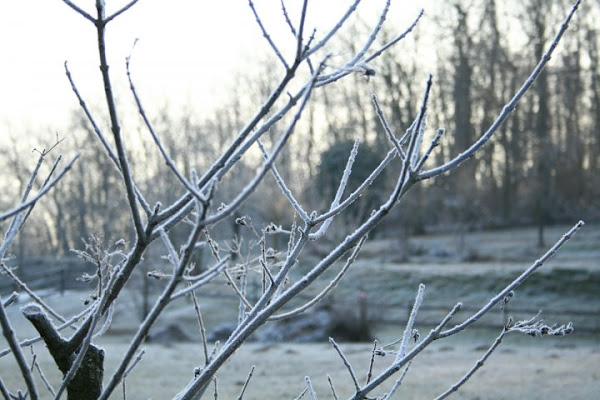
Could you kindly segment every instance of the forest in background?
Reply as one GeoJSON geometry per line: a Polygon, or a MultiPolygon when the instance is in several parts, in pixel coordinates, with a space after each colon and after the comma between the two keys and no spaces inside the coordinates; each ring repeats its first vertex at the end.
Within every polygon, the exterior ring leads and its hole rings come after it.
{"type": "MultiPolygon", "coordinates": [[[[314,200],[331,201],[334,182],[340,177],[353,140],[361,138],[361,145],[348,190],[354,189],[390,148],[370,97],[375,93],[393,131],[400,136],[416,117],[427,74],[432,72],[434,80],[426,134],[430,138],[439,126],[447,130],[438,149],[427,163],[437,166],[465,150],[489,125],[539,60],[569,2],[561,1],[526,0],[501,2],[486,0],[480,2],[454,1],[426,11],[426,18],[413,34],[370,65],[377,75],[359,73],[316,92],[302,120],[276,166],[308,210],[324,207],[314,200]],[[434,43],[426,43],[424,36],[434,36],[434,43]]],[[[407,207],[398,208],[375,232],[381,236],[414,234],[437,230],[469,230],[524,225],[540,226],[539,244],[544,241],[542,227],[556,223],[570,223],[580,218],[592,223],[600,218],[600,95],[599,38],[596,21],[600,20],[600,3],[586,2],[553,60],[489,144],[452,174],[414,187],[404,200],[407,207]]],[[[111,242],[132,237],[125,195],[118,172],[102,152],[84,115],[74,108],[68,131],[21,132],[5,131],[8,145],[0,155],[3,178],[0,207],[7,210],[16,200],[15,194],[22,193],[38,156],[31,148],[49,148],[59,141],[55,154],[82,151],[82,159],[55,189],[39,204],[11,250],[18,256],[64,256],[92,235],[111,242]]],[[[186,176],[211,164],[271,91],[281,67],[273,56],[263,55],[256,72],[244,69],[223,88],[229,100],[208,111],[194,109],[194,105],[175,109],[166,101],[149,107],[151,118],[164,146],[186,176]]],[[[124,118],[123,128],[138,186],[151,201],[171,202],[185,193],[144,130],[128,93],[117,100],[132,113],[124,118]]],[[[261,198],[251,197],[232,219],[229,232],[221,225],[214,237],[229,238],[241,229],[234,219],[247,215],[259,225],[270,222],[289,228],[295,213],[268,178],[260,187],[261,198]]],[[[220,184],[219,195],[224,203],[240,182],[248,181],[262,158],[258,150],[245,156],[220,184]]],[[[383,174],[346,218],[364,220],[386,190],[388,182],[383,174]]],[[[336,40],[341,53],[356,51],[354,39],[369,30],[360,21],[347,28],[336,40]]],[[[382,41],[390,37],[393,32],[382,32],[382,41]]],[[[269,137],[276,138],[280,131],[273,129],[269,137]]],[[[118,77],[124,87],[127,77],[118,77]]]]}

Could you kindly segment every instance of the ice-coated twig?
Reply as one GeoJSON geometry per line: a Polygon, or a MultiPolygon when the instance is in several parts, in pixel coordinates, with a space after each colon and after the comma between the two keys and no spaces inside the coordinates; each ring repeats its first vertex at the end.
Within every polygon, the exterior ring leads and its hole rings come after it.
{"type": "MultiPolygon", "coordinates": [[[[303,0],[302,8],[300,14],[300,19],[298,27],[298,31],[296,36],[297,40],[295,63],[299,63],[302,59],[304,54],[304,32],[306,16],[308,4],[308,0],[303,0]]],[[[313,39],[311,38],[308,43],[313,39]]]]}
{"type": "Polygon", "coordinates": [[[226,269],[224,269],[223,272],[229,284],[232,288],[240,300],[246,307],[250,309],[254,307],[252,305],[235,283],[234,280],[226,269]]]}
{"type": "Polygon", "coordinates": [[[412,361],[410,361],[406,366],[403,371],[399,378],[396,381],[392,387],[389,392],[384,398],[383,400],[391,400],[396,392],[399,388],[401,386],[402,382],[406,375],[411,365],[412,361]]]}
{"type": "Polygon", "coordinates": [[[462,323],[441,333],[439,337],[445,337],[450,336],[466,328],[474,323],[482,316],[487,313],[490,309],[503,300],[505,296],[519,286],[531,275],[538,269],[550,258],[584,225],[584,221],[580,221],[575,225],[566,233],[544,254],[534,263],[518,277],[495,296],[477,312],[462,323]]]}
{"type": "MultiPolygon", "coordinates": [[[[191,260],[195,247],[203,230],[201,226],[197,224],[189,235],[186,243],[184,247],[183,254],[173,276],[165,288],[144,320],[140,325],[118,367],[111,377],[98,400],[107,400],[121,380],[124,372],[134,356],[135,353],[153,325],[164,309],[171,301],[171,297],[191,260]]],[[[205,218],[206,208],[197,214],[197,222],[205,218]]]]}
{"type": "Polygon", "coordinates": [[[327,378],[332,394],[334,400],[339,400],[339,398],[336,392],[331,376],[328,374],[327,373],[327,378]]]}
{"type": "Polygon", "coordinates": [[[50,314],[59,320],[64,323],[67,320],[59,314],[51,307],[38,295],[23,282],[10,268],[0,261],[0,268],[4,274],[8,275],[11,279],[19,288],[30,296],[32,300],[38,304],[50,314]]]}
{"type": "Polygon", "coordinates": [[[400,41],[404,39],[407,35],[411,33],[412,31],[417,25],[424,14],[424,9],[421,9],[419,13],[408,28],[403,32],[390,41],[385,44],[376,51],[367,57],[363,60],[367,63],[378,57],[382,54],[388,49],[393,46],[400,41]]]}
{"type": "Polygon", "coordinates": [[[129,374],[142,359],[145,354],[146,350],[145,348],[142,348],[138,353],[134,360],[133,360],[129,366],[125,371],[123,375],[123,379],[125,379],[129,374]]]}
{"type": "Polygon", "coordinates": [[[190,293],[193,303],[194,308],[199,326],[199,331],[201,338],[203,349],[204,357],[204,361],[205,359],[204,365],[208,364],[209,360],[207,338],[206,331],[199,304],[194,290],[191,290],[190,293]]]}
{"type": "Polygon", "coordinates": [[[289,17],[285,4],[284,0],[281,0],[281,5],[282,11],[284,18],[294,37],[298,36],[297,35],[296,31],[289,17]]]}
{"type": "Polygon", "coordinates": [[[439,175],[456,167],[460,164],[474,155],[493,135],[516,107],[522,96],[526,93],[542,71],[550,59],[560,40],[567,29],[569,24],[581,1],[582,0],[578,0],[573,6],[541,59],[525,82],[509,102],[505,105],[497,118],[483,135],[467,149],[445,164],[423,172],[419,174],[418,179],[423,180],[439,175]]]}
{"type": "Polygon", "coordinates": [[[308,391],[308,387],[304,387],[304,388],[301,392],[294,400],[299,400],[304,397],[304,396],[307,392],[308,391]]]}
{"type": "Polygon", "coordinates": [[[357,7],[361,0],[355,0],[348,8],[342,17],[338,21],[334,27],[327,33],[323,39],[322,39],[309,49],[309,51],[305,54],[305,58],[306,58],[312,55],[317,51],[326,45],[329,41],[338,31],[355,11],[357,7]]]}
{"type": "MultiPolygon", "coordinates": [[[[306,223],[310,220],[308,213],[304,210],[285,183],[285,182],[279,173],[274,163],[271,167],[271,172],[276,182],[284,195],[303,221],[306,223]]],[[[270,156],[263,145],[262,141],[258,140],[257,143],[266,161],[270,156]]]]}
{"type": "Polygon", "coordinates": [[[20,204],[14,208],[1,214],[0,215],[0,223],[15,215],[32,206],[33,205],[56,185],[71,168],[75,162],[80,158],[80,154],[76,154],[58,173],[56,177],[50,181],[49,181],[47,185],[39,190],[38,193],[29,200],[20,204]]]}
{"type": "MultiPolygon", "coordinates": [[[[379,17],[378,21],[375,25],[369,37],[361,49],[356,53],[352,59],[348,61],[344,68],[357,65],[370,48],[376,39],[379,33],[382,28],[388,13],[391,1],[387,0],[383,9],[379,17]]],[[[363,63],[366,64],[366,62],[363,63]]]]}
{"type": "Polygon", "coordinates": [[[352,400],[363,400],[367,394],[376,388],[406,365],[435,340],[440,337],[440,333],[444,328],[462,307],[462,303],[457,303],[435,328],[430,331],[428,335],[415,346],[412,350],[399,360],[395,362],[381,373],[368,384],[364,386],[351,397],[352,400]]]}
{"type": "Polygon", "coordinates": [[[316,393],[312,385],[312,384],[311,380],[309,376],[305,376],[305,380],[309,396],[310,400],[317,400],[316,393]]]}
{"type": "Polygon", "coordinates": [[[403,149],[402,150],[402,145],[399,139],[395,135],[392,131],[387,120],[383,114],[376,96],[374,93],[372,96],[372,100],[375,108],[376,114],[384,129],[389,139],[392,143],[396,150],[400,155],[402,160],[405,161],[406,159],[406,155],[403,149]]]}
{"type": "Polygon", "coordinates": [[[79,7],[69,0],[63,0],[63,2],[75,11],[91,22],[95,24],[96,23],[96,19],[88,13],[79,7]]]}
{"type": "Polygon", "coordinates": [[[339,346],[334,339],[330,337],[329,341],[332,345],[342,360],[349,373],[354,385],[356,390],[359,391],[360,389],[360,384],[359,384],[355,373],[349,361],[339,346]]]}
{"type": "Polygon", "coordinates": [[[397,149],[393,149],[388,152],[384,158],[365,180],[361,184],[358,188],[348,195],[348,197],[337,206],[331,209],[325,213],[311,220],[311,223],[316,225],[324,221],[341,212],[349,206],[361,196],[364,191],[368,188],[387,166],[391,160],[395,158],[397,154],[397,149]]]}
{"type": "Polygon", "coordinates": [[[19,294],[17,292],[13,292],[4,300],[2,300],[2,303],[5,308],[6,308],[12,304],[18,297],[19,294]]]}
{"type": "Polygon", "coordinates": [[[158,231],[163,242],[168,251],[169,259],[170,263],[174,266],[177,266],[179,263],[179,256],[176,251],[170,239],[163,228],[161,227],[158,231]]]}
{"type": "Polygon", "coordinates": [[[126,61],[126,70],[129,82],[130,90],[132,93],[135,101],[138,108],[138,112],[142,118],[155,144],[166,163],[176,177],[193,196],[202,202],[207,202],[206,196],[199,192],[195,186],[184,177],[177,167],[175,162],[168,154],[156,132],[146,113],[140,98],[138,94],[131,75],[130,64],[132,53],[135,46],[136,40],[126,61]]]}
{"type": "MultiPolygon", "coordinates": [[[[367,66],[369,62],[383,54],[387,49],[406,37],[415,27],[423,15],[424,11],[422,10],[410,26],[401,34],[377,50],[369,56],[367,56],[364,60],[360,61],[367,66]]],[[[340,79],[354,71],[353,67],[356,63],[354,65],[346,64],[344,68],[340,68],[329,74],[321,77],[317,85],[319,87],[331,83],[340,79]]]]}
{"type": "Polygon", "coordinates": [[[321,63],[311,78],[311,84],[304,89],[304,94],[298,109],[289,125],[279,138],[268,160],[264,161],[260,169],[252,181],[247,184],[238,194],[234,200],[233,200],[220,211],[215,214],[208,217],[201,223],[205,226],[210,226],[231,215],[239,206],[243,202],[252,194],[265,175],[270,169],[285,144],[294,130],[311,95],[313,90],[315,81],[328,57],[326,57],[321,63]]]}
{"type": "Polygon", "coordinates": [[[237,399],[238,400],[242,400],[248,385],[253,375],[255,369],[255,365],[254,364],[251,368],[251,369],[246,380],[245,381],[240,394],[237,399]]]}
{"type": "Polygon", "coordinates": [[[411,333],[413,332],[414,326],[418,312],[423,300],[424,296],[425,289],[425,285],[421,283],[419,286],[412,309],[404,331],[402,339],[396,358],[395,362],[398,362],[405,354],[408,343],[410,339],[411,333]]]}
{"type": "MultiPolygon", "coordinates": [[[[256,10],[254,4],[252,0],[248,0],[249,5],[251,9],[256,21],[260,28],[264,38],[265,38],[276,55],[283,64],[285,69],[289,71],[289,66],[285,59],[274,42],[264,26],[261,19],[256,10]]],[[[287,20],[287,13],[285,13],[285,7],[284,12],[287,20]]]]}
{"type": "Polygon", "coordinates": [[[435,136],[430,143],[429,147],[426,150],[416,166],[415,169],[416,172],[420,172],[423,167],[424,164],[427,160],[435,147],[437,147],[441,138],[445,132],[445,129],[441,128],[439,128],[436,132],[435,136]]]}
{"type": "MultiPolygon", "coordinates": [[[[355,161],[360,141],[359,139],[355,140],[355,141],[348,159],[335,195],[330,206],[330,210],[336,208],[339,204],[339,203],[347,185],[350,175],[352,171],[352,167],[355,161]]],[[[310,240],[316,240],[322,237],[326,232],[330,225],[333,220],[333,216],[323,222],[323,223],[317,232],[310,234],[310,240]]]]}
{"type": "Polygon", "coordinates": [[[120,15],[125,12],[139,1],[140,0],[132,0],[131,2],[124,6],[120,9],[110,16],[104,19],[104,23],[106,24],[120,15]]]}
{"type": "Polygon", "coordinates": [[[38,400],[38,394],[34,379],[17,339],[14,331],[3,306],[2,302],[0,302],[0,325],[4,336],[14,356],[21,373],[21,375],[25,382],[29,395],[32,400],[38,400]]]}
{"type": "Polygon", "coordinates": [[[499,335],[488,349],[484,354],[462,378],[454,384],[446,391],[434,399],[436,400],[440,400],[444,399],[449,396],[456,391],[470,379],[475,372],[483,366],[485,362],[494,351],[501,343],[501,342],[504,337],[509,331],[505,326],[499,335]]]}
{"type": "Polygon", "coordinates": [[[0,376],[0,393],[3,396],[4,400],[12,400],[10,394],[3,381],[0,376]]]}
{"type": "Polygon", "coordinates": [[[50,382],[46,376],[41,368],[41,367],[37,361],[37,357],[33,350],[33,346],[30,346],[30,349],[33,356],[33,359],[31,365],[31,369],[35,368],[42,381],[52,396],[56,396],[56,393],[50,382]]]}
{"type": "Polygon", "coordinates": [[[376,354],[378,342],[376,339],[374,342],[373,348],[371,352],[371,356],[365,384],[369,383],[372,377],[373,371],[374,362],[376,354]]]}
{"type": "MultiPolygon", "coordinates": [[[[90,348],[92,339],[94,336],[94,330],[108,299],[108,291],[118,274],[115,270],[104,290],[104,291],[101,295],[100,300],[97,304],[95,310],[93,310],[89,318],[89,325],[88,330],[78,350],[77,356],[71,365],[68,371],[64,376],[60,387],[55,396],[55,400],[59,400],[62,394],[67,388],[68,384],[72,381],[87,354],[89,348],[90,348]]],[[[101,352],[104,350],[98,350],[101,352]]]]}
{"type": "MultiPolygon", "coordinates": [[[[68,67],[68,63],[65,61],[64,66],[66,75],[70,83],[72,90],[77,98],[79,103],[94,131],[94,132],[104,148],[108,157],[112,160],[116,167],[118,172],[122,177],[122,173],[118,158],[114,151],[99,127],[89,109],[85,101],[79,91],[68,67]]],[[[141,204],[147,215],[152,215],[152,209],[146,201],[137,187],[135,187],[136,196],[140,204],[141,204]]]]}
{"type": "Polygon", "coordinates": [[[347,271],[353,264],[358,256],[359,252],[367,238],[365,235],[359,242],[348,259],[344,266],[340,271],[320,293],[312,298],[312,299],[303,305],[295,309],[288,312],[274,315],[268,319],[272,320],[279,320],[289,318],[305,311],[322,300],[337,284],[340,281],[347,271]]]}
{"type": "Polygon", "coordinates": [[[97,16],[97,20],[95,24],[97,32],[98,50],[100,61],[100,69],[103,81],[107,108],[110,116],[110,124],[123,181],[126,191],[126,195],[131,215],[131,219],[138,237],[143,238],[145,232],[137,203],[137,197],[129,162],[122,138],[120,121],[118,115],[115,97],[113,92],[112,83],[109,72],[109,68],[106,50],[105,36],[106,32],[105,6],[104,1],[96,1],[97,16]]]}

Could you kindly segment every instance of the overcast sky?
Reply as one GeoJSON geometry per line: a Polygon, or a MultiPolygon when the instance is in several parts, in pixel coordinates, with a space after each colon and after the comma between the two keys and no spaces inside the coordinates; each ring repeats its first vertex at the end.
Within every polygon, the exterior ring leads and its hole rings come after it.
{"type": "MultiPolygon", "coordinates": [[[[150,101],[168,100],[171,105],[177,102],[208,105],[230,79],[232,72],[251,65],[253,55],[262,52],[266,45],[246,0],[211,1],[173,0],[167,1],[141,0],[131,10],[109,24],[108,33],[109,60],[113,81],[125,85],[124,63],[135,39],[140,38],[135,50],[132,68],[138,89],[150,101]]],[[[102,94],[94,27],[59,0],[23,0],[19,1],[4,1],[0,9],[0,49],[2,60],[0,71],[0,128],[15,130],[64,126],[71,110],[78,106],[64,73],[63,62],[67,61],[81,91],[91,101],[99,99],[102,94]]],[[[313,1],[309,5],[309,22],[322,34],[342,15],[351,0],[313,1]]],[[[282,22],[280,0],[255,0],[256,6],[273,36],[283,43],[294,39],[282,22]]],[[[398,32],[415,16],[425,1],[394,0],[392,4],[390,20],[398,23],[398,32]]],[[[384,0],[364,0],[358,11],[362,18],[372,18],[384,4],[384,0]]],[[[94,0],[78,0],[77,4],[94,15],[94,0]]],[[[109,11],[118,9],[128,1],[106,0],[109,11]]],[[[299,1],[288,0],[291,15],[299,1]]]]}

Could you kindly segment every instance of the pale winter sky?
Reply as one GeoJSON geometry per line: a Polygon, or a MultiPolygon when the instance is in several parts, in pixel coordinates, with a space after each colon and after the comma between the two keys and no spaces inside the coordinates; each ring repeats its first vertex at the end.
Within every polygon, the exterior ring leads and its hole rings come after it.
{"type": "MultiPolygon", "coordinates": [[[[252,56],[263,51],[267,45],[245,0],[209,1],[185,0],[141,0],[132,9],[109,24],[107,36],[112,79],[120,85],[122,96],[130,96],[126,91],[125,60],[135,39],[139,38],[132,63],[132,69],[138,90],[150,101],[200,105],[208,108],[235,72],[252,64],[252,56]]],[[[8,130],[35,130],[44,127],[60,127],[65,125],[71,110],[78,106],[65,77],[63,63],[67,61],[80,90],[91,103],[102,97],[102,86],[99,73],[94,27],[59,0],[11,0],[2,2],[0,12],[0,138],[8,130]]],[[[317,28],[317,35],[325,33],[346,10],[349,0],[313,0],[309,3],[308,26],[317,28]]],[[[256,6],[272,35],[282,45],[294,40],[283,21],[279,0],[255,0],[256,6]]],[[[389,19],[401,33],[427,1],[394,0],[389,19]]],[[[364,0],[357,12],[363,18],[371,22],[384,4],[384,0],[364,0]]],[[[95,13],[93,0],[74,1],[91,14],[95,13]]],[[[117,10],[129,1],[106,0],[109,11],[117,10]]],[[[295,18],[299,0],[286,0],[290,13],[295,18]]]]}

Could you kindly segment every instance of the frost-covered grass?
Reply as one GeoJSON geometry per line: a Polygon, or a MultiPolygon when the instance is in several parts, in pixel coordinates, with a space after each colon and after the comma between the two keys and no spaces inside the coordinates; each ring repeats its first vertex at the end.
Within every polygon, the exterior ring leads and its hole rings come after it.
{"type": "MultiPolygon", "coordinates": [[[[424,282],[427,286],[422,315],[435,318],[425,307],[432,305],[446,305],[448,309],[457,301],[476,308],[534,261],[542,250],[528,244],[535,241],[535,229],[511,229],[513,230],[468,234],[466,243],[479,243],[479,252],[490,255],[486,261],[466,262],[449,257],[444,259],[421,255],[403,264],[392,262],[390,256],[394,250],[388,241],[374,241],[368,244],[362,257],[333,292],[333,306],[354,309],[360,289],[366,293],[370,317],[383,316],[390,320],[406,318],[406,304],[413,300],[418,283],[424,282]]],[[[534,338],[510,334],[475,377],[462,388],[457,399],[502,399],[509,398],[548,399],[588,399],[600,392],[600,334],[581,334],[575,319],[575,334],[562,338],[534,338]]],[[[341,361],[329,344],[271,344],[249,343],[238,351],[219,375],[219,392],[222,399],[236,398],[252,364],[258,365],[244,399],[294,399],[304,387],[304,376],[309,374],[320,398],[329,397],[326,374],[331,374],[341,399],[350,394],[353,386],[341,361]]],[[[517,291],[508,307],[553,310],[580,310],[597,311],[600,303],[600,229],[587,225],[584,231],[517,291]]],[[[157,326],[173,323],[179,324],[196,342],[169,345],[147,344],[147,354],[127,380],[128,399],[168,399],[191,378],[193,369],[202,362],[202,349],[198,339],[198,328],[190,302],[184,299],[169,307],[157,326]]],[[[436,396],[462,376],[485,351],[499,330],[472,330],[463,334],[439,341],[414,361],[404,384],[403,398],[418,399],[436,396]]],[[[119,302],[112,331],[99,342],[107,349],[106,373],[110,374],[117,364],[127,345],[130,335],[139,321],[134,299],[136,291],[131,291],[119,302]]],[[[218,325],[234,321],[237,314],[237,303],[234,297],[207,297],[198,293],[208,332],[218,325]]],[[[65,296],[53,295],[44,298],[62,314],[71,315],[82,309],[85,292],[67,292],[65,296]]],[[[343,348],[358,372],[364,378],[372,344],[343,344],[343,348]]],[[[20,340],[34,335],[34,330],[20,314],[21,303],[8,307],[7,311],[20,340]]],[[[0,358],[0,375],[9,387],[23,387],[11,355],[0,358]]],[[[411,238],[411,246],[443,246],[450,251],[455,240],[451,234],[411,238]]],[[[382,343],[399,337],[404,328],[399,323],[373,325],[374,334],[382,343]]],[[[35,354],[50,376],[55,369],[44,347],[38,343],[35,354]]],[[[545,315],[546,322],[565,323],[572,319],[568,316],[545,315]]],[[[231,294],[230,288],[221,283],[210,287],[214,293],[231,294]]],[[[565,230],[559,227],[548,229],[548,242],[565,230]]],[[[501,316],[497,310],[487,320],[500,324],[501,316]]],[[[376,359],[375,369],[390,361],[389,357],[376,359]]],[[[417,329],[426,333],[432,326],[417,322],[417,329]]],[[[119,391],[110,398],[122,398],[119,391]]],[[[6,348],[3,337],[0,346],[6,348]]]]}
{"type": "MultiPolygon", "coordinates": [[[[501,347],[471,381],[464,386],[455,398],[466,399],[593,399],[600,391],[600,354],[598,338],[552,338],[524,340],[508,336],[501,347]]],[[[320,398],[330,398],[326,374],[330,374],[341,399],[351,394],[352,384],[341,361],[329,344],[276,344],[270,345],[251,343],[241,348],[218,376],[219,399],[235,399],[252,365],[258,365],[244,399],[294,399],[304,387],[304,376],[309,374],[320,398]]],[[[429,399],[439,394],[463,375],[483,353],[493,337],[493,333],[477,331],[435,345],[414,361],[404,382],[400,398],[415,399],[429,399]]],[[[136,400],[152,399],[156,400],[169,399],[175,391],[187,382],[202,356],[200,344],[177,344],[167,347],[150,343],[144,359],[126,380],[127,399],[136,400]]],[[[352,363],[361,380],[365,378],[371,344],[342,344],[342,348],[352,363]]],[[[126,346],[122,338],[110,337],[103,343],[107,351],[106,371],[111,372],[126,346]]],[[[0,360],[1,376],[9,387],[22,386],[19,376],[5,357],[0,360]]],[[[47,371],[52,371],[52,362],[44,350],[37,346],[38,359],[47,371]]],[[[389,362],[390,356],[376,359],[375,370],[389,362]]],[[[110,399],[123,399],[120,389],[110,399]]]]}

